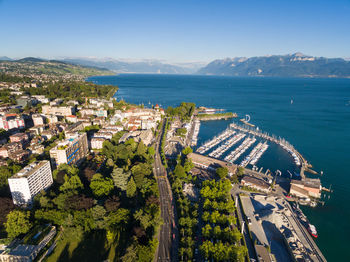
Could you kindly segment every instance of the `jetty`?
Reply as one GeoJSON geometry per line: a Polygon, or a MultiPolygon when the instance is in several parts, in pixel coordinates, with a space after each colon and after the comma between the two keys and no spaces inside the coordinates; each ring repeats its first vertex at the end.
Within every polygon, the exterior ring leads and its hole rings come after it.
{"type": "Polygon", "coordinates": [[[216,137],[208,141],[198,148],[196,152],[203,154],[208,151],[212,148],[224,141],[235,133],[235,131],[229,128],[224,131],[216,137]]]}
{"type": "Polygon", "coordinates": [[[267,140],[275,143],[279,145],[283,148],[289,153],[290,153],[293,158],[296,165],[301,166],[301,170],[300,174],[302,178],[305,178],[304,171],[312,172],[313,174],[317,174],[317,172],[310,169],[312,167],[302,155],[288,142],[284,139],[279,137],[271,136],[256,129],[251,129],[243,127],[234,123],[231,123],[230,126],[231,128],[240,130],[241,131],[249,133],[255,136],[263,138],[267,140]]]}
{"type": "Polygon", "coordinates": [[[222,145],[209,154],[210,157],[218,158],[219,157],[223,154],[230,148],[237,143],[247,135],[240,132],[229,139],[222,145]]]}
{"type": "Polygon", "coordinates": [[[227,120],[231,118],[236,118],[238,114],[230,112],[225,112],[227,113],[217,113],[207,114],[199,113],[195,116],[200,120],[202,121],[211,120],[223,120],[221,119],[227,120]]]}
{"type": "Polygon", "coordinates": [[[232,163],[240,157],[250,146],[256,142],[256,138],[254,137],[249,137],[245,139],[239,147],[238,147],[227,156],[225,157],[225,161],[232,163]]]}
{"type": "Polygon", "coordinates": [[[256,145],[247,157],[241,162],[240,166],[245,167],[249,164],[250,164],[254,165],[261,157],[263,153],[267,150],[268,146],[266,143],[263,143],[259,142],[258,145],[256,145]]]}

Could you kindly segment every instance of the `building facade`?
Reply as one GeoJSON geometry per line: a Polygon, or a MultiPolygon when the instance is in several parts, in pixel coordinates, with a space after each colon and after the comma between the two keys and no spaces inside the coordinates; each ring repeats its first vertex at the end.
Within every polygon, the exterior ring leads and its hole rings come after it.
{"type": "Polygon", "coordinates": [[[73,107],[65,106],[61,106],[61,107],[45,105],[43,106],[42,107],[42,113],[46,115],[55,115],[66,116],[71,115],[75,112],[74,111],[73,107]]]}
{"type": "Polygon", "coordinates": [[[61,164],[74,164],[79,165],[81,161],[85,158],[89,151],[88,146],[87,137],[86,133],[67,133],[65,141],[61,142],[56,146],[50,150],[50,156],[52,164],[55,167],[61,164]]]}
{"type": "Polygon", "coordinates": [[[25,124],[24,119],[20,117],[16,114],[8,114],[4,116],[0,116],[0,129],[10,130],[19,128],[17,129],[25,128],[25,124]]]}
{"type": "Polygon", "coordinates": [[[8,181],[12,196],[14,204],[17,205],[27,205],[32,203],[33,197],[37,194],[42,190],[46,190],[53,182],[52,174],[50,165],[50,161],[45,160],[44,161],[36,162],[29,165],[24,168],[12,177],[8,179],[8,181]]]}

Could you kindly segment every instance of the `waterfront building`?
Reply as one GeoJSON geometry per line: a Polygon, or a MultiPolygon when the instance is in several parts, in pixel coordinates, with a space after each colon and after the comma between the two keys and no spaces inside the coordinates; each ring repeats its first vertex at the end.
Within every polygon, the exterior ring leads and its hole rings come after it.
{"type": "Polygon", "coordinates": [[[242,179],[241,181],[241,185],[244,186],[246,186],[266,193],[270,192],[271,189],[270,184],[263,180],[263,179],[255,177],[249,175],[245,175],[242,179]]]}
{"type": "Polygon", "coordinates": [[[311,197],[316,198],[320,198],[321,196],[321,192],[322,188],[321,184],[320,179],[316,179],[306,178],[302,180],[291,180],[290,186],[290,190],[289,194],[292,195],[302,198],[309,198],[311,197]]]}
{"type": "Polygon", "coordinates": [[[46,160],[41,161],[33,163],[27,166],[21,170],[16,174],[7,180],[9,184],[14,204],[17,205],[27,205],[32,203],[33,197],[37,194],[42,190],[46,190],[53,182],[50,164],[50,162],[46,160]]]}
{"type": "Polygon", "coordinates": [[[50,150],[50,155],[51,161],[53,166],[56,167],[61,164],[74,164],[79,165],[84,158],[85,158],[88,153],[88,146],[87,137],[86,133],[66,133],[66,139],[60,143],[50,150]]]}
{"type": "Polygon", "coordinates": [[[192,160],[192,162],[196,167],[208,170],[214,172],[215,172],[217,168],[222,167],[226,167],[228,170],[228,175],[231,176],[236,173],[237,169],[237,165],[228,163],[228,162],[205,156],[195,153],[189,153],[188,158],[192,160]]]}

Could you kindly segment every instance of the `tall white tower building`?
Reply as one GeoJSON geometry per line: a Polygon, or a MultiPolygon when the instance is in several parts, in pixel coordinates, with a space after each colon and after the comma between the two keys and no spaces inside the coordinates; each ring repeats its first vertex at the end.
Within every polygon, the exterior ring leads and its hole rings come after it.
{"type": "Polygon", "coordinates": [[[25,167],[15,175],[8,179],[9,185],[11,192],[14,204],[17,205],[28,205],[32,203],[33,197],[41,191],[47,189],[53,182],[52,174],[50,165],[50,161],[45,160],[44,161],[36,162],[29,165],[25,167]]]}

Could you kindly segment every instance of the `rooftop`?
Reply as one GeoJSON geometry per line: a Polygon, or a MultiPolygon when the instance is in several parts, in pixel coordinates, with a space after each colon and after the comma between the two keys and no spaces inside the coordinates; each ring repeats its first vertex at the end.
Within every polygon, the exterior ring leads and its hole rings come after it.
{"type": "Polygon", "coordinates": [[[207,166],[211,166],[215,167],[215,166],[219,167],[219,166],[228,168],[230,173],[235,173],[236,171],[237,166],[224,161],[209,157],[194,153],[191,153],[187,156],[194,162],[200,163],[207,166]]]}
{"type": "Polygon", "coordinates": [[[242,178],[242,182],[248,183],[252,184],[261,188],[267,189],[271,186],[268,183],[263,180],[262,179],[247,175],[246,175],[242,178]]]}
{"type": "Polygon", "coordinates": [[[320,179],[316,178],[314,179],[310,178],[306,178],[302,180],[291,180],[291,185],[293,184],[297,185],[301,185],[307,187],[313,188],[317,188],[317,189],[321,187],[321,184],[320,179]]]}
{"type": "Polygon", "coordinates": [[[40,168],[50,162],[48,160],[44,160],[39,162],[35,162],[33,163],[28,165],[21,170],[13,176],[10,178],[16,178],[29,177],[31,175],[40,168]]]}

